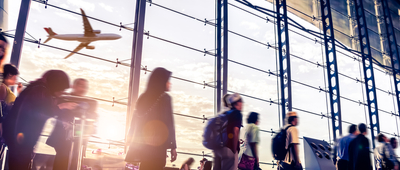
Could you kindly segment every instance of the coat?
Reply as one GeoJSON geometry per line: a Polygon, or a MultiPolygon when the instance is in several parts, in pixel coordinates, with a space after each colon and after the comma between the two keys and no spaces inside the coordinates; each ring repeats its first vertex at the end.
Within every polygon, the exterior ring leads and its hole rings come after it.
{"type": "Polygon", "coordinates": [[[372,170],[372,166],[370,154],[369,141],[364,135],[360,134],[355,138],[355,139],[350,142],[349,149],[349,170],[372,170]]]}
{"type": "Polygon", "coordinates": [[[147,160],[151,159],[153,153],[159,153],[159,151],[165,151],[168,149],[176,149],[175,129],[172,108],[172,103],[171,98],[168,94],[164,93],[160,97],[158,101],[154,102],[152,107],[145,113],[140,114],[136,111],[132,119],[129,136],[130,134],[132,137],[132,141],[129,148],[126,158],[126,162],[131,162],[147,160]]]}
{"type": "Polygon", "coordinates": [[[33,147],[36,143],[40,136],[44,126],[48,118],[52,117],[61,112],[57,105],[55,98],[51,94],[45,84],[40,82],[36,82],[36,83],[29,86],[22,92],[16,100],[10,112],[3,122],[3,135],[7,144],[11,150],[16,147],[24,146],[24,148],[33,149],[33,147]]]}

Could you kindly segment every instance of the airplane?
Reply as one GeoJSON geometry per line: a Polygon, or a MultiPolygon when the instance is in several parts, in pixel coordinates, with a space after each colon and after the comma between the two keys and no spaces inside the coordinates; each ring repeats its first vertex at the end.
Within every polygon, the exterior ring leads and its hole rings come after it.
{"type": "Polygon", "coordinates": [[[52,39],[56,39],[68,41],[77,41],[81,42],[69,55],[64,58],[65,59],[69,58],[71,56],[77,52],[84,48],[89,49],[95,49],[95,46],[88,45],[92,42],[102,40],[116,40],[121,38],[121,36],[117,34],[101,34],[101,30],[93,30],[92,26],[91,26],[85,13],[82,9],[80,9],[82,14],[84,29],[84,34],[56,34],[50,27],[48,28],[44,28],[48,34],[47,38],[48,37],[44,43],[46,43],[52,39]]]}

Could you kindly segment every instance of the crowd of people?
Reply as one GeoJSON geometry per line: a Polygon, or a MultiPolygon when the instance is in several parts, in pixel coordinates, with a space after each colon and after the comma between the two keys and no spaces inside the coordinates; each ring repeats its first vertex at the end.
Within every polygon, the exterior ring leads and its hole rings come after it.
{"type": "MultiPolygon", "coordinates": [[[[167,150],[170,149],[171,157],[170,161],[174,162],[177,158],[175,134],[172,106],[172,99],[166,92],[170,90],[171,85],[169,81],[172,73],[164,68],[155,68],[149,78],[146,89],[139,97],[136,104],[134,116],[132,118],[131,125],[128,138],[129,148],[125,161],[129,163],[140,162],[140,170],[162,170],[166,164],[167,150]]],[[[240,130],[243,126],[242,119],[243,99],[238,93],[225,95],[223,98],[223,104],[226,109],[220,113],[227,118],[221,134],[224,138],[223,145],[213,149],[214,157],[212,164],[214,170],[235,170],[239,169],[248,170],[260,170],[259,163],[259,155],[258,146],[260,142],[258,123],[259,125],[259,114],[255,112],[251,112],[247,119],[247,123],[244,140],[240,140],[240,130]]],[[[286,116],[286,126],[284,127],[286,136],[286,144],[285,149],[288,151],[284,159],[280,161],[280,169],[296,168],[303,169],[299,157],[299,146],[298,131],[296,126],[300,123],[296,112],[289,112],[286,116]]],[[[180,169],[183,170],[189,169],[194,161],[192,158],[186,161],[180,169]]],[[[199,167],[200,170],[211,168],[211,162],[207,163],[199,167]]]]}
{"type": "MultiPolygon", "coordinates": [[[[136,104],[136,109],[132,121],[130,131],[130,145],[128,153],[126,157],[126,162],[141,162],[140,166],[140,170],[162,170],[166,163],[167,150],[171,148],[171,163],[177,159],[175,133],[172,106],[172,99],[166,92],[170,90],[170,86],[169,79],[172,73],[164,68],[156,68],[151,74],[145,91],[139,98],[136,104]]],[[[203,141],[203,145],[213,151],[214,157],[212,164],[214,170],[260,170],[259,163],[259,155],[258,146],[260,142],[258,125],[259,123],[259,114],[255,112],[251,112],[248,116],[244,134],[244,140],[240,139],[240,131],[243,126],[242,119],[243,100],[238,93],[224,95],[223,100],[224,110],[206,126],[206,130],[213,127],[213,123],[218,122],[222,128],[215,132],[215,135],[203,140],[210,140],[214,139],[221,143],[221,146],[214,146],[210,144],[214,141],[203,141]]],[[[338,170],[372,170],[372,162],[370,156],[370,146],[367,136],[367,126],[364,124],[350,126],[349,135],[343,137],[337,141],[337,156],[336,166],[338,170]]],[[[300,160],[298,128],[299,118],[297,112],[289,111],[285,117],[285,125],[279,134],[283,134],[283,149],[284,151],[282,159],[277,159],[278,170],[302,170],[303,167],[300,160]]],[[[393,138],[389,140],[382,134],[378,134],[377,140],[381,143],[374,149],[375,165],[377,170],[398,170],[399,164],[394,153],[393,148],[397,148],[397,141],[393,138]]],[[[194,161],[191,157],[182,165],[181,170],[189,169],[194,161]]],[[[209,135],[207,132],[202,136],[209,135]]]]}
{"type": "Polygon", "coordinates": [[[367,132],[367,126],[362,123],[357,126],[352,124],[349,128],[349,134],[343,137],[338,140],[336,145],[337,157],[337,161],[336,166],[337,170],[372,170],[374,166],[376,170],[398,170],[400,165],[396,155],[394,151],[397,147],[397,142],[396,138],[388,139],[385,135],[381,133],[377,135],[376,139],[378,143],[373,152],[374,157],[374,161],[371,161],[370,153],[371,153],[369,140],[366,138],[367,132]]]}

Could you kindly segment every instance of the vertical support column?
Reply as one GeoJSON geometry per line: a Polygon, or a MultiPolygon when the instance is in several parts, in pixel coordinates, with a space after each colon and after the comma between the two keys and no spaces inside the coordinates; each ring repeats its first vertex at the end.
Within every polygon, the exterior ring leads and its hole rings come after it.
{"type": "Polygon", "coordinates": [[[340,102],[340,97],[339,82],[337,61],[336,54],[335,42],[334,31],[331,12],[330,0],[320,0],[320,3],[322,15],[322,20],[324,36],[324,41],[327,71],[329,88],[330,104],[330,109],[332,120],[333,139],[335,142],[338,136],[342,135],[341,107],[340,102]]]}
{"type": "Polygon", "coordinates": [[[365,12],[363,6],[363,0],[354,0],[355,9],[356,13],[356,19],[358,27],[358,31],[359,39],[360,49],[362,56],[363,69],[365,84],[366,91],[366,95],[368,102],[368,109],[370,120],[371,133],[373,148],[375,148],[375,136],[380,132],[378,112],[378,107],[377,103],[375,83],[374,76],[373,63],[369,40],[367,24],[365,16],[365,12]]]}
{"type": "Polygon", "coordinates": [[[13,46],[10,63],[14,65],[18,68],[19,66],[20,61],[21,51],[23,45],[25,32],[26,30],[26,26],[30,8],[31,0],[22,0],[21,3],[18,20],[17,25],[13,46]]]}
{"type": "Polygon", "coordinates": [[[227,94],[228,88],[228,0],[223,0],[223,13],[224,11],[223,17],[223,21],[224,25],[223,30],[223,82],[222,89],[223,87],[222,93],[223,95],[227,94]]]}
{"type": "Polygon", "coordinates": [[[293,110],[292,109],[291,83],[290,59],[289,37],[288,28],[287,15],[287,11],[286,0],[276,0],[277,18],[278,41],[279,67],[280,67],[279,71],[281,91],[281,98],[282,116],[283,123],[284,121],[287,109],[289,111],[293,110]]]}
{"type": "Polygon", "coordinates": [[[222,63],[221,62],[222,56],[221,52],[222,53],[221,49],[222,47],[222,32],[221,34],[222,28],[222,7],[221,0],[216,0],[217,2],[217,17],[216,21],[217,25],[216,29],[216,47],[217,45],[216,52],[216,72],[217,70],[216,77],[216,107],[218,113],[221,109],[221,67],[222,63]]]}
{"type": "MultiPolygon", "coordinates": [[[[145,18],[146,0],[137,0],[136,3],[135,20],[134,24],[132,53],[131,60],[130,76],[129,89],[128,103],[126,123],[126,139],[128,139],[130,125],[133,115],[136,101],[138,97],[140,78],[141,63],[142,55],[143,40],[144,28],[145,18]]],[[[126,152],[126,145],[125,150],[126,152]]],[[[125,141],[128,142],[130,141],[125,141]]]]}
{"type": "MultiPolygon", "coordinates": [[[[347,0],[347,7],[349,23],[350,35],[356,35],[356,30],[357,28],[356,23],[353,18],[354,18],[355,13],[354,6],[354,0],[347,0]]],[[[357,49],[357,41],[355,37],[351,37],[351,48],[353,49],[357,49]]]]}
{"type": "Polygon", "coordinates": [[[400,114],[400,93],[399,89],[400,81],[396,76],[397,76],[399,72],[400,66],[399,56],[397,43],[390,11],[387,0],[381,0],[381,2],[383,9],[384,25],[385,23],[387,42],[388,40],[389,53],[393,72],[392,72],[395,85],[396,98],[397,106],[397,114],[400,114]]]}

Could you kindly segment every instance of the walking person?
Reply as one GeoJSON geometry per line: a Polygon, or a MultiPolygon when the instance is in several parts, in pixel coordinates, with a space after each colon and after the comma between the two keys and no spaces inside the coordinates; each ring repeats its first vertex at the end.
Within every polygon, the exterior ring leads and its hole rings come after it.
{"type": "Polygon", "coordinates": [[[167,149],[171,149],[171,162],[175,161],[177,157],[174,121],[172,107],[172,99],[166,92],[170,90],[171,84],[169,81],[172,73],[164,68],[155,68],[149,78],[145,92],[141,94],[136,103],[135,111],[131,123],[128,139],[130,143],[129,149],[125,161],[129,163],[140,162],[140,170],[162,170],[166,163],[167,149]]]}
{"type": "Polygon", "coordinates": [[[243,107],[243,101],[240,95],[236,93],[233,94],[231,94],[227,97],[227,101],[231,110],[225,112],[222,114],[228,114],[228,121],[226,129],[227,137],[226,145],[224,147],[214,150],[214,170],[238,170],[238,154],[240,150],[240,146],[239,139],[240,129],[242,126],[242,115],[241,111],[243,107]]]}
{"type": "Polygon", "coordinates": [[[375,166],[376,170],[398,170],[399,166],[398,162],[395,155],[394,151],[390,143],[389,144],[390,141],[386,136],[381,133],[376,137],[379,143],[379,144],[374,150],[375,166]]]}
{"type": "Polygon", "coordinates": [[[254,166],[249,169],[254,170],[252,169],[257,170],[259,169],[259,157],[258,146],[260,142],[259,133],[259,126],[258,128],[259,120],[259,114],[255,112],[251,112],[248,117],[247,122],[248,123],[245,129],[245,139],[244,144],[243,153],[240,158],[239,168],[243,167],[247,167],[245,168],[248,169],[250,168],[245,166],[247,162],[249,162],[249,160],[255,160],[254,162],[254,166]],[[245,165],[244,166],[240,166],[243,165],[245,165]]]}
{"type": "MultiPolygon", "coordinates": [[[[19,75],[19,71],[18,70],[14,65],[10,64],[6,64],[3,68],[3,80],[1,85],[0,86],[0,101],[5,101],[3,102],[7,105],[2,105],[1,111],[9,110],[2,107],[6,107],[10,108],[13,104],[15,102],[16,96],[12,91],[11,92],[10,86],[17,84],[17,76],[19,75]]],[[[2,121],[4,117],[5,117],[7,113],[2,111],[0,121],[0,137],[2,134],[2,121]]],[[[22,90],[22,84],[18,82],[18,86],[17,90],[19,94],[22,90]]]]}
{"type": "Polygon", "coordinates": [[[278,170],[303,170],[302,165],[299,156],[299,143],[300,145],[298,134],[298,130],[296,126],[298,126],[299,122],[299,120],[298,116],[296,112],[291,111],[286,114],[285,119],[286,125],[281,129],[286,129],[286,144],[285,148],[288,150],[286,154],[285,159],[281,161],[279,161],[278,166],[278,170]]]}
{"type": "Polygon", "coordinates": [[[69,88],[69,79],[66,73],[60,70],[50,70],[45,73],[42,78],[31,83],[19,96],[16,100],[13,107],[3,123],[4,127],[4,137],[9,148],[9,157],[8,161],[10,170],[26,170],[30,169],[29,165],[31,161],[34,147],[41,133],[47,119],[61,113],[63,109],[72,110],[78,105],[70,102],[61,104],[57,104],[55,99],[63,93],[65,89],[69,88]]]}
{"type": "MultiPolygon", "coordinates": [[[[396,150],[398,146],[398,143],[397,139],[393,137],[393,138],[390,139],[390,143],[394,151],[395,150],[396,150]]],[[[398,159],[396,159],[399,166],[400,166],[400,161],[399,163],[398,159]]],[[[396,152],[395,154],[394,152],[395,156],[393,157],[397,158],[396,152]]]]}
{"type": "Polygon", "coordinates": [[[372,167],[370,155],[369,140],[365,137],[367,134],[367,128],[365,124],[362,123],[358,125],[358,129],[360,134],[354,139],[350,142],[349,149],[349,170],[370,170],[374,169],[372,167]]]}
{"type": "MultiPolygon", "coordinates": [[[[66,111],[63,114],[58,116],[56,125],[55,125],[54,129],[49,137],[45,143],[54,148],[56,152],[53,165],[53,169],[61,170],[65,170],[72,169],[76,169],[78,160],[83,158],[78,158],[79,149],[82,148],[78,144],[79,139],[74,139],[73,124],[75,117],[82,117],[81,109],[76,109],[72,110],[66,111]],[[71,149],[73,150],[72,155],[70,155],[71,149]],[[69,157],[73,157],[72,158],[71,162],[69,157]],[[69,166],[69,162],[71,163],[69,166]]],[[[73,101],[77,103],[86,103],[90,105],[85,112],[85,117],[95,120],[97,119],[96,109],[97,105],[97,102],[93,100],[84,97],[87,93],[89,88],[88,81],[82,78],[79,78],[74,80],[72,87],[72,91],[70,95],[61,97],[58,102],[73,101]]],[[[93,134],[92,128],[88,129],[88,127],[93,127],[93,123],[91,124],[85,123],[85,130],[84,134],[93,134]]],[[[83,143],[83,148],[87,145],[87,139],[86,137],[83,143]]],[[[84,154],[86,149],[81,149],[84,154]]],[[[74,124],[78,124],[77,120],[74,124]]]]}
{"type": "MultiPolygon", "coordinates": [[[[3,126],[2,123],[4,118],[5,118],[15,102],[16,96],[10,88],[10,86],[16,85],[17,83],[17,76],[19,75],[19,71],[18,70],[14,65],[10,64],[7,64],[3,66],[2,83],[0,86],[0,99],[1,103],[0,130],[0,137],[2,137],[3,130],[3,126]]],[[[0,149],[0,154],[1,160],[5,159],[5,154],[6,144],[4,143],[4,139],[1,139],[0,145],[1,151],[0,149]]],[[[19,95],[20,92],[21,93],[23,87],[21,83],[18,83],[17,91],[19,95]]]]}
{"type": "Polygon", "coordinates": [[[349,162],[349,146],[352,140],[356,138],[358,134],[357,127],[357,126],[353,124],[354,125],[350,125],[349,129],[349,133],[348,135],[343,137],[338,140],[336,148],[337,152],[337,158],[336,169],[339,170],[348,170],[349,162]]]}

